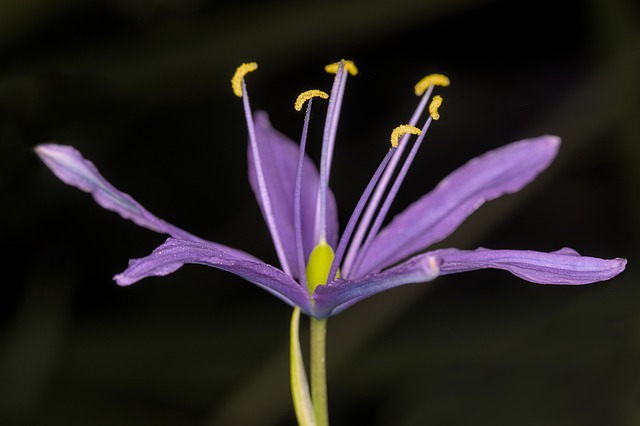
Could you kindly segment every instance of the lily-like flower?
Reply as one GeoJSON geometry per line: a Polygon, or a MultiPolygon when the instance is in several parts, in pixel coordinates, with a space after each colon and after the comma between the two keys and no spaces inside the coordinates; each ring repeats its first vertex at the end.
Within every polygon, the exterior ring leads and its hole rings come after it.
{"type": "Polygon", "coordinates": [[[272,266],[245,252],[199,238],[154,216],[131,197],[112,186],[99,172],[93,164],[72,147],[54,144],[39,145],[35,150],[44,163],[64,182],[91,194],[98,204],[145,228],[171,236],[145,258],[131,260],[127,269],[113,278],[119,285],[126,286],[150,276],[162,276],[174,272],[185,264],[202,264],[233,273],[266,290],[311,317],[324,318],[334,315],[362,299],[404,284],[426,282],[442,275],[487,268],[502,269],[532,283],[576,285],[608,280],[624,270],[626,259],[604,259],[582,256],[568,247],[549,253],[535,251],[478,249],[474,250],[442,249],[425,251],[451,234],[465,219],[485,202],[520,190],[551,164],[559,149],[560,139],[555,136],[545,136],[519,141],[491,151],[470,161],[446,177],[435,189],[423,196],[383,227],[388,210],[432,121],[438,119],[439,96],[431,97],[434,86],[448,86],[448,79],[441,75],[429,75],[415,86],[421,100],[409,123],[394,130],[390,148],[365,189],[341,235],[338,231],[336,202],[328,186],[334,144],[347,77],[358,73],[352,61],[342,61],[326,68],[336,76],[330,94],[315,90],[303,93],[296,104],[298,110],[307,105],[301,143],[297,144],[271,127],[265,113],[251,111],[244,76],[258,67],[255,63],[242,64],[231,81],[235,93],[242,98],[249,135],[249,179],[275,245],[280,267],[272,266]],[[319,170],[305,152],[311,105],[315,97],[329,98],[319,170]],[[415,127],[426,110],[428,115],[421,129],[415,127]],[[418,136],[411,145],[410,134],[418,136]]]}

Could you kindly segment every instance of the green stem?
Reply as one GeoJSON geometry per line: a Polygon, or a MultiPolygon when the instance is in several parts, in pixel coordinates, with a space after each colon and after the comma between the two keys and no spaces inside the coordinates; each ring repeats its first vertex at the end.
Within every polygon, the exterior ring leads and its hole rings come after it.
{"type": "Polygon", "coordinates": [[[326,319],[318,319],[312,317],[310,320],[310,370],[311,394],[316,422],[316,426],[328,426],[328,411],[327,392],[326,369],[326,319]]]}

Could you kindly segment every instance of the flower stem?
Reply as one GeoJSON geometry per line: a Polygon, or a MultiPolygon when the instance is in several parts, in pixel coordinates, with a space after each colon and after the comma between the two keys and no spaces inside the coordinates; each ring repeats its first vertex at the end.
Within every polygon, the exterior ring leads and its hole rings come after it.
{"type": "Polygon", "coordinates": [[[328,426],[328,410],[327,393],[326,370],[326,319],[320,319],[311,317],[310,322],[310,370],[311,394],[316,422],[316,426],[328,426]]]}

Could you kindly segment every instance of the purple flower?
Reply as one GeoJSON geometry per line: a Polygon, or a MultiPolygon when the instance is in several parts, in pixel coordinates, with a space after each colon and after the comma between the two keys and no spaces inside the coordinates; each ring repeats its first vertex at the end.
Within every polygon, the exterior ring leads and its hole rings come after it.
{"type": "Polygon", "coordinates": [[[342,61],[326,68],[336,74],[330,96],[317,90],[303,93],[296,104],[298,110],[307,105],[301,143],[297,144],[271,127],[265,113],[251,111],[244,76],[258,67],[255,63],[241,65],[232,81],[235,93],[242,97],[249,134],[249,179],[275,245],[280,267],[272,266],[242,251],[199,238],[154,216],[131,197],[112,186],[98,171],[95,166],[72,147],[53,144],[38,145],[36,152],[49,168],[64,182],[91,194],[101,207],[114,211],[141,226],[171,236],[145,258],[131,260],[127,269],[113,278],[119,285],[126,286],[150,276],[166,275],[189,263],[206,265],[231,272],[266,290],[310,316],[326,318],[365,298],[400,285],[430,281],[440,275],[490,268],[502,269],[528,281],[543,284],[586,284],[610,279],[624,270],[626,259],[604,259],[582,256],[568,247],[549,253],[532,251],[479,249],[473,250],[443,249],[424,251],[451,234],[465,219],[485,202],[520,190],[551,164],[560,146],[560,138],[545,136],[519,141],[491,151],[470,161],[446,177],[436,188],[419,199],[383,227],[387,212],[432,121],[438,119],[439,96],[431,97],[434,86],[448,86],[448,79],[441,75],[426,76],[415,88],[421,100],[409,123],[394,130],[390,148],[365,189],[341,235],[338,231],[336,202],[328,185],[333,149],[347,76],[358,72],[351,61],[342,61]],[[329,98],[319,170],[305,153],[311,106],[314,97],[329,98]],[[421,129],[415,128],[430,101],[428,115],[421,129]],[[418,135],[412,143],[410,134],[418,135]]]}

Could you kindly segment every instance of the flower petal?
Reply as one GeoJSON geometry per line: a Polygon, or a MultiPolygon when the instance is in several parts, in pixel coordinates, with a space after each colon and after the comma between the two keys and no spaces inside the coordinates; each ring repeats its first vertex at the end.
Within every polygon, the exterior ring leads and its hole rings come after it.
{"type": "Polygon", "coordinates": [[[167,275],[177,270],[185,264],[200,264],[209,266],[229,272],[241,277],[276,296],[292,306],[298,306],[306,313],[310,312],[310,299],[307,291],[290,277],[280,270],[263,262],[240,259],[225,251],[220,250],[218,246],[207,242],[198,242],[169,238],[149,255],[143,258],[130,260],[128,268],[123,272],[115,276],[114,280],[121,286],[127,286],[147,277],[167,275]]]}
{"type": "MultiPolygon", "coordinates": [[[[266,112],[257,112],[254,117],[255,123],[255,132],[264,171],[265,179],[278,232],[280,236],[288,263],[293,269],[293,274],[298,277],[294,225],[294,193],[296,172],[299,150],[298,145],[271,127],[266,112]]],[[[314,239],[315,219],[319,174],[311,159],[305,155],[302,179],[301,196],[303,241],[305,258],[310,254],[317,242],[314,239]]],[[[333,195],[329,190],[327,201],[327,241],[332,247],[336,247],[338,227],[336,203],[333,195]]],[[[248,152],[249,177],[250,183],[262,210],[264,210],[259,193],[252,150],[250,145],[248,152]]]]}
{"type": "Polygon", "coordinates": [[[575,285],[588,284],[613,278],[625,269],[626,259],[619,258],[611,259],[604,259],[582,256],[573,249],[565,248],[550,253],[533,251],[509,250],[491,250],[483,248],[470,251],[466,251],[455,249],[445,249],[433,251],[427,254],[439,258],[441,275],[488,268],[503,269],[521,278],[534,283],[545,284],[575,285]]]}
{"type": "MultiPolygon", "coordinates": [[[[41,144],[34,149],[36,153],[58,178],[69,185],[91,194],[96,202],[102,207],[115,212],[124,218],[132,221],[140,226],[156,232],[167,234],[175,238],[196,241],[205,241],[193,235],[162,220],[149,212],[129,195],[120,191],[108,182],[99,172],[92,162],[84,158],[80,152],[71,146],[52,144],[41,144]]],[[[258,261],[255,257],[241,251],[218,244],[210,243],[215,245],[219,250],[223,250],[243,259],[258,261]]]]}
{"type": "Polygon", "coordinates": [[[325,285],[317,286],[313,296],[315,303],[313,315],[320,318],[327,317],[338,313],[357,302],[374,295],[392,288],[407,284],[427,282],[439,276],[439,268],[435,257],[424,255],[420,255],[409,260],[384,272],[372,274],[356,280],[350,280],[338,279],[325,285]]]}
{"type": "Polygon", "coordinates": [[[449,175],[432,191],[415,202],[399,215],[376,237],[362,263],[359,274],[380,270],[447,237],[473,212],[485,202],[499,197],[505,194],[516,192],[530,182],[551,163],[558,151],[560,139],[554,136],[545,136],[516,142],[494,150],[472,160],[449,175]]]}

